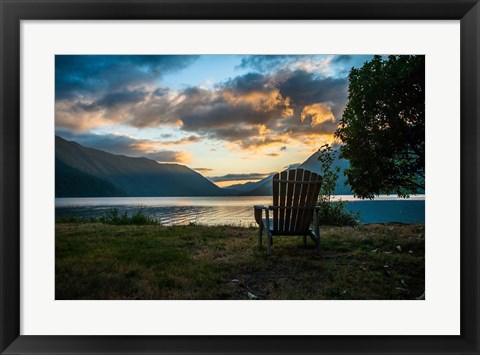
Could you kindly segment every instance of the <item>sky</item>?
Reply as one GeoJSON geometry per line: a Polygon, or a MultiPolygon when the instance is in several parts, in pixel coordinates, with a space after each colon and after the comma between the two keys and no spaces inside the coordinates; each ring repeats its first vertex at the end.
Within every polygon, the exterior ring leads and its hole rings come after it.
{"type": "Polygon", "coordinates": [[[359,67],[373,56],[354,55],[101,55],[55,55],[55,129],[57,136],[112,153],[136,157],[146,157],[162,163],[176,163],[188,166],[222,187],[261,179],[292,164],[303,162],[322,145],[334,141],[333,135],[340,120],[348,99],[348,72],[353,67],[359,67]]]}

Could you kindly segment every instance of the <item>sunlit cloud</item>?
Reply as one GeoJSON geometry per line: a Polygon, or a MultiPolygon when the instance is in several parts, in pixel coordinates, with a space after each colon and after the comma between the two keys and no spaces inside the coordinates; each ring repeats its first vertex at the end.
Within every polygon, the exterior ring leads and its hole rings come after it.
{"type": "Polygon", "coordinates": [[[209,172],[213,171],[213,169],[207,168],[191,168],[194,170],[199,172],[203,174],[209,173],[209,172]]]}
{"type": "Polygon", "coordinates": [[[335,121],[335,118],[332,112],[330,107],[324,104],[320,103],[316,103],[316,104],[305,106],[302,111],[300,117],[302,122],[309,118],[311,119],[311,126],[315,126],[328,121],[335,121]]]}
{"type": "Polygon", "coordinates": [[[188,145],[192,144],[202,141],[202,138],[198,136],[194,135],[190,135],[190,136],[182,138],[177,140],[169,141],[162,141],[161,144],[165,146],[169,146],[188,145]]]}
{"type": "Polygon", "coordinates": [[[163,149],[165,145],[160,141],[156,141],[144,139],[137,139],[125,135],[113,134],[73,133],[66,131],[61,131],[56,133],[66,140],[72,140],[85,146],[106,151],[115,154],[124,155],[134,157],[145,157],[159,162],[180,163],[187,163],[191,161],[192,156],[190,152],[182,151],[175,151],[163,149]]]}
{"type": "MultiPolygon", "coordinates": [[[[84,145],[116,154],[153,159],[162,163],[180,163],[201,167],[194,170],[204,174],[218,175],[228,172],[268,171],[278,169],[292,161],[298,161],[325,143],[336,143],[333,136],[345,108],[348,94],[348,81],[345,72],[353,62],[362,60],[357,56],[339,55],[279,55],[275,56],[239,56],[226,58],[230,68],[227,75],[219,76],[214,66],[197,75],[194,71],[197,56],[132,56],[75,56],[56,59],[56,92],[55,111],[56,133],[84,145]],[[190,73],[197,78],[190,81],[190,73]]],[[[259,180],[260,176],[236,176],[237,180],[215,181],[220,185],[259,180]]],[[[215,64],[223,62],[215,58],[215,64]]]]}
{"type": "Polygon", "coordinates": [[[209,177],[209,179],[213,182],[222,182],[229,181],[250,180],[260,180],[270,175],[269,173],[250,173],[246,174],[226,174],[228,175],[209,177]]]}
{"type": "Polygon", "coordinates": [[[163,151],[140,152],[141,156],[154,160],[158,162],[167,163],[179,163],[186,164],[192,161],[192,156],[190,152],[180,151],[175,151],[161,150],[163,151]]]}
{"type": "Polygon", "coordinates": [[[346,102],[346,80],[341,78],[322,77],[305,69],[301,63],[326,63],[332,61],[333,56],[329,56],[320,60],[307,57],[299,57],[292,68],[304,68],[292,70],[283,69],[269,74],[247,73],[217,84],[210,88],[191,87],[178,91],[161,86],[139,89],[124,88],[119,92],[103,93],[96,98],[58,101],[56,109],[56,128],[82,132],[107,125],[120,124],[140,129],[145,128],[172,127],[191,134],[187,137],[159,142],[145,142],[137,143],[136,149],[151,153],[160,146],[172,146],[198,143],[202,139],[212,139],[222,143],[230,150],[258,150],[275,147],[285,147],[290,144],[307,144],[304,138],[307,134],[310,141],[334,132],[346,102]]]}

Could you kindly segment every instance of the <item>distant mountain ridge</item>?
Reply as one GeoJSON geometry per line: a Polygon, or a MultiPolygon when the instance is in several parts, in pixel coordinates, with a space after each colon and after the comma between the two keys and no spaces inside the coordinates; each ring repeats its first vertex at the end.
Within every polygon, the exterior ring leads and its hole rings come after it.
{"type": "MultiPolygon", "coordinates": [[[[75,185],[75,179],[72,179],[72,170],[77,178],[80,172],[84,177],[97,178],[96,182],[102,186],[97,192],[98,196],[102,196],[109,191],[115,196],[134,196],[138,197],[149,196],[217,196],[234,195],[234,192],[222,189],[195,171],[183,165],[177,164],[161,164],[153,160],[142,158],[130,157],[108,153],[101,150],[85,147],[75,142],[66,140],[56,135],[55,146],[56,168],[56,190],[62,191],[62,197],[73,197],[71,193],[80,193],[75,185]],[[69,187],[69,178],[71,182],[69,187]]],[[[93,191],[84,191],[83,194],[91,195],[93,191]]]]}
{"type": "MultiPolygon", "coordinates": [[[[68,141],[56,135],[55,148],[55,170],[56,178],[55,183],[56,197],[121,197],[126,196],[141,197],[220,196],[265,196],[272,195],[272,180],[273,174],[258,181],[221,188],[197,172],[183,165],[177,164],[161,164],[153,160],[142,157],[131,157],[109,153],[98,149],[89,148],[72,141],[68,141]]],[[[349,165],[348,161],[343,159],[336,159],[333,165],[340,167],[339,177],[334,193],[338,195],[353,194],[349,186],[344,184],[345,180],[343,172],[349,165]]],[[[304,168],[322,175],[321,165],[318,159],[319,152],[315,152],[303,164],[292,164],[288,168],[304,168]]]]}
{"type": "MultiPolygon", "coordinates": [[[[265,196],[272,195],[272,180],[274,173],[263,179],[256,182],[251,182],[244,184],[240,184],[229,186],[229,188],[239,191],[239,195],[246,196],[265,196]]],[[[349,162],[344,159],[336,159],[333,163],[333,167],[339,167],[340,169],[339,175],[334,192],[335,195],[349,195],[354,194],[348,184],[345,185],[346,178],[343,173],[345,169],[349,167],[349,162]]],[[[320,153],[316,152],[301,164],[291,164],[288,169],[301,168],[314,172],[321,175],[323,174],[321,167],[321,164],[318,159],[320,153]]]]}
{"type": "Polygon", "coordinates": [[[64,163],[63,161],[56,159],[55,164],[56,177],[55,184],[55,197],[114,197],[127,196],[126,192],[105,180],[89,174],[80,171],[64,163]]]}

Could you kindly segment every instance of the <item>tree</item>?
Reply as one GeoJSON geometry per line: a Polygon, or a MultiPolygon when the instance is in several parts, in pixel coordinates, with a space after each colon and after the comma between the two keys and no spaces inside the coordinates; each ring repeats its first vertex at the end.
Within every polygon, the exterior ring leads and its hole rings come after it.
{"type": "Polygon", "coordinates": [[[322,184],[319,193],[318,201],[319,213],[319,221],[321,225],[348,226],[358,226],[359,214],[346,211],[345,201],[332,201],[332,196],[334,192],[339,174],[340,168],[334,166],[334,162],[338,156],[338,151],[333,149],[331,145],[326,144],[321,146],[318,151],[319,155],[318,160],[320,161],[322,173],[322,184]]]}
{"type": "Polygon", "coordinates": [[[344,143],[341,147],[341,155],[350,161],[350,166],[345,173],[355,195],[362,198],[371,198],[380,194],[396,194],[401,197],[406,197],[424,187],[425,175],[425,57],[414,55],[389,56],[387,60],[377,55],[359,69],[352,68],[349,74],[348,102],[335,135],[344,143]]]}
{"type": "Polygon", "coordinates": [[[328,144],[323,144],[318,151],[319,154],[318,159],[320,161],[322,174],[322,183],[319,194],[319,203],[331,203],[331,197],[334,193],[334,192],[340,169],[339,167],[334,167],[333,163],[336,157],[332,146],[328,144]]]}

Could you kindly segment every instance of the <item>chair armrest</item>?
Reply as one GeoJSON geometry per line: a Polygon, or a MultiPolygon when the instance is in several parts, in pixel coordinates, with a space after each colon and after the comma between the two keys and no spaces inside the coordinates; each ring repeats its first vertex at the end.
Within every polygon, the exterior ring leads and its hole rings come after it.
{"type": "Polygon", "coordinates": [[[259,209],[264,210],[268,210],[269,208],[268,206],[260,205],[255,205],[254,208],[255,210],[259,209]]]}
{"type": "Polygon", "coordinates": [[[262,226],[262,211],[265,210],[266,212],[266,214],[268,214],[269,208],[266,206],[259,205],[255,205],[254,208],[254,213],[255,221],[256,221],[258,225],[262,226]]]}

